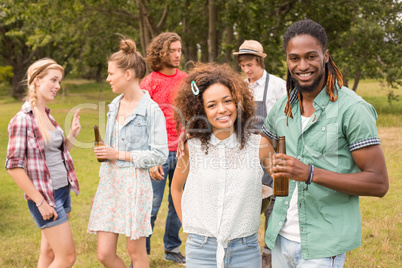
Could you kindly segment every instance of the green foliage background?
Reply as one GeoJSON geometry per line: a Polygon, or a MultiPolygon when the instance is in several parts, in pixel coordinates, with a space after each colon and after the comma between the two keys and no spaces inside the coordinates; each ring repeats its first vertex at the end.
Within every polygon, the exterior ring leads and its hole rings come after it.
{"type": "Polygon", "coordinates": [[[282,35],[289,25],[298,20],[308,18],[316,21],[323,25],[327,32],[329,40],[328,49],[345,77],[345,83],[352,78],[357,84],[360,79],[372,78],[385,82],[392,86],[401,85],[402,47],[402,2],[398,0],[260,0],[165,0],[137,0],[133,1],[113,0],[49,0],[27,1],[23,0],[0,0],[0,66],[13,66],[13,74],[11,95],[20,98],[25,89],[19,84],[27,68],[36,58],[50,57],[63,64],[69,77],[95,79],[99,81],[105,78],[107,56],[118,49],[117,33],[125,34],[136,41],[139,51],[145,54],[146,46],[152,38],[162,32],[171,31],[177,32],[183,38],[183,69],[189,60],[196,61],[214,61],[230,63],[235,68],[236,60],[232,54],[244,40],[253,39],[260,41],[268,55],[265,63],[269,72],[281,76],[286,75],[285,59],[282,47],[282,35]],[[215,21],[208,21],[209,16],[217,17],[215,21]]]}

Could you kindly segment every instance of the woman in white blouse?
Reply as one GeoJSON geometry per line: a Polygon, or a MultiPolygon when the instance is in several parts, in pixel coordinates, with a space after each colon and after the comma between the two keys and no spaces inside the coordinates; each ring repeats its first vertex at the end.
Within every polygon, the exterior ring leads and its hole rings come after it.
{"type": "Polygon", "coordinates": [[[184,156],[179,159],[173,179],[171,192],[176,211],[183,225],[183,231],[188,233],[186,248],[186,267],[261,267],[261,255],[258,240],[262,192],[262,161],[268,172],[274,150],[266,138],[251,133],[255,108],[252,94],[243,79],[227,65],[197,63],[176,95],[176,119],[179,127],[184,127],[192,137],[184,146],[184,156]]]}

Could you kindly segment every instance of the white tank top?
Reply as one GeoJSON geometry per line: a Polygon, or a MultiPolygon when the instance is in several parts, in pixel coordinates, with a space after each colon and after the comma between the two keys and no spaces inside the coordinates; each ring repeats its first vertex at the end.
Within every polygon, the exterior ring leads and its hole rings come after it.
{"type": "MultiPolygon", "coordinates": [[[[287,214],[285,223],[282,228],[279,234],[289,240],[297,242],[301,242],[300,235],[299,223],[298,208],[297,204],[298,202],[298,187],[296,183],[296,186],[292,195],[288,210],[287,209],[287,214]]],[[[302,125],[301,127],[302,131],[306,126],[309,121],[310,117],[307,117],[301,116],[302,125]]]]}

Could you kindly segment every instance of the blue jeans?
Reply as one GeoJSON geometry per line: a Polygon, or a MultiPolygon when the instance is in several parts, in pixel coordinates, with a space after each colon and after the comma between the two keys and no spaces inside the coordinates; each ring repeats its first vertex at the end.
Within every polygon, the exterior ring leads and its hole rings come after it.
{"type": "MultiPolygon", "coordinates": [[[[181,244],[181,240],[179,236],[179,232],[181,227],[181,223],[179,219],[175,210],[171,195],[170,189],[174,172],[176,167],[177,162],[176,151],[170,151],[169,155],[167,160],[162,166],[164,173],[164,180],[155,180],[151,179],[153,188],[153,201],[151,215],[151,225],[153,230],[156,218],[162,202],[165,188],[166,184],[166,179],[169,178],[169,185],[168,208],[168,212],[166,220],[164,237],[163,239],[164,245],[164,249],[167,251],[179,250],[178,249],[181,244]]],[[[146,240],[147,253],[150,254],[151,247],[150,243],[151,235],[146,240]]]]}
{"type": "MultiPolygon", "coordinates": [[[[261,254],[258,239],[258,233],[246,237],[234,239],[228,242],[228,246],[225,250],[224,265],[225,268],[261,268],[262,265],[261,260],[261,254]]],[[[186,268],[217,268],[217,263],[216,257],[217,249],[217,241],[215,237],[208,237],[189,233],[186,244],[186,268]]]]}
{"type": "Polygon", "coordinates": [[[278,234],[275,244],[274,248],[272,251],[272,267],[279,267],[284,268],[289,267],[294,267],[325,268],[342,268],[344,264],[346,257],[346,252],[332,257],[327,257],[318,259],[314,259],[306,260],[302,258],[301,244],[298,242],[292,241],[285,238],[278,234]]]}

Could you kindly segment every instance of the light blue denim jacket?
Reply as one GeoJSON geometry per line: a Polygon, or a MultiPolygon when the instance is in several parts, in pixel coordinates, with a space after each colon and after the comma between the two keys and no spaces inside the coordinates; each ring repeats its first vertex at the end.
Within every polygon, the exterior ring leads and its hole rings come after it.
{"type": "MultiPolygon", "coordinates": [[[[144,94],[137,108],[129,117],[125,122],[119,133],[118,150],[130,152],[133,158],[133,162],[117,160],[118,167],[128,167],[133,166],[137,168],[148,169],[154,166],[161,165],[165,162],[168,156],[168,150],[166,126],[165,118],[157,103],[152,100],[148,92],[143,90],[144,94]]],[[[123,96],[123,94],[115,98],[109,106],[109,111],[107,114],[107,121],[105,139],[105,144],[110,147],[112,131],[115,127],[116,122],[116,118],[121,100],[123,96]]],[[[102,165],[106,163],[105,161],[102,165]]]]}

